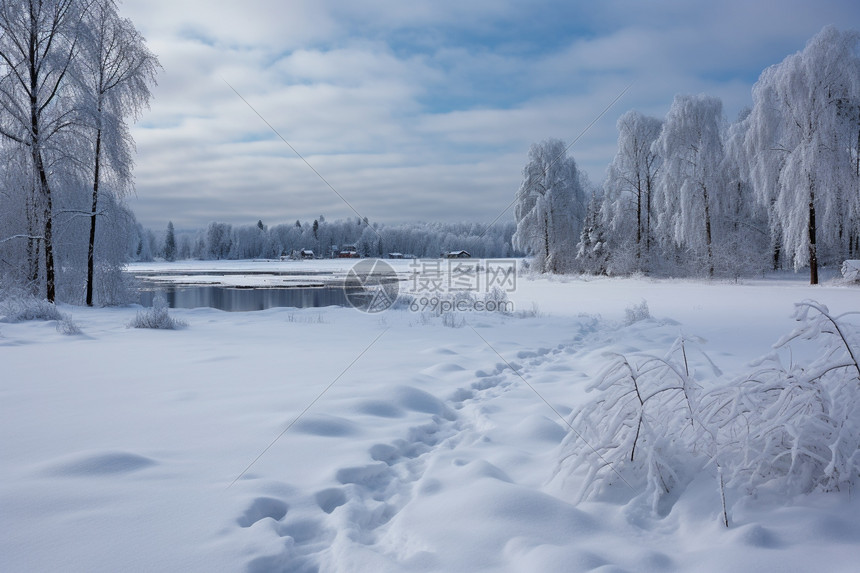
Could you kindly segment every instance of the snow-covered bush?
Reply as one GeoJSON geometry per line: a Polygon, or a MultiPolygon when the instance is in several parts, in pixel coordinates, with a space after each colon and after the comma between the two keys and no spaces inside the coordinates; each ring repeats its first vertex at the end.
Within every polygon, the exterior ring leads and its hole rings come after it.
{"type": "Polygon", "coordinates": [[[5,322],[15,323],[24,321],[35,320],[63,320],[63,314],[54,304],[44,299],[40,299],[30,295],[19,295],[6,298],[0,303],[0,312],[4,317],[5,322]]]}
{"type": "Polygon", "coordinates": [[[103,306],[112,306],[128,304],[139,298],[139,292],[133,278],[125,272],[125,264],[112,264],[105,261],[95,266],[95,296],[96,304],[103,306]]]}
{"type": "MultiPolygon", "coordinates": [[[[708,467],[715,471],[723,501],[723,522],[729,523],[725,491],[751,495],[764,488],[787,497],[800,493],[853,489],[860,479],[860,312],[832,316],[827,307],[811,300],[796,304],[797,328],[775,344],[775,351],[753,365],[754,372],[705,391],[689,370],[687,356],[688,338],[679,338],[665,358],[614,356],[589,389],[599,395],[571,415],[571,434],[563,441],[557,472],[581,477],[580,500],[600,494],[608,487],[621,482],[649,495],[655,512],[664,514],[671,492],[708,467]],[[790,364],[782,364],[787,354],[790,364]]],[[[711,364],[717,377],[722,374],[711,364]]]]}
{"type": "Polygon", "coordinates": [[[483,300],[485,308],[490,311],[508,312],[509,298],[506,291],[497,286],[493,286],[490,290],[483,295],[483,300]]]}
{"type": "Polygon", "coordinates": [[[441,314],[442,325],[451,328],[460,328],[466,325],[466,321],[465,317],[461,314],[454,312],[445,312],[441,314]]]}
{"type": "Polygon", "coordinates": [[[61,312],[54,303],[28,295],[19,294],[5,298],[0,303],[0,313],[4,322],[12,323],[33,320],[57,321],[57,331],[63,334],[71,335],[80,334],[80,329],[74,322],[70,314],[61,312]]]}
{"type": "Polygon", "coordinates": [[[318,312],[312,314],[301,312],[297,313],[291,313],[287,315],[287,322],[294,323],[319,324],[324,324],[327,322],[324,317],[322,312],[318,312]]]}
{"type": "Polygon", "coordinates": [[[562,456],[557,471],[583,472],[580,500],[598,495],[608,486],[621,481],[638,491],[644,488],[650,497],[655,511],[663,512],[662,500],[704,465],[706,460],[697,449],[696,442],[701,429],[695,421],[695,396],[701,389],[693,379],[687,366],[685,341],[682,337],[664,359],[651,356],[635,357],[616,355],[588,390],[600,393],[590,402],[573,413],[570,425],[573,430],[562,444],[562,456]]]}
{"type": "Polygon", "coordinates": [[[62,318],[57,321],[56,330],[62,334],[69,335],[76,335],[82,332],[77,324],[73,320],[70,314],[61,313],[62,318]]]}
{"type": "Polygon", "coordinates": [[[651,318],[650,311],[646,300],[643,299],[639,304],[630,306],[625,309],[625,324],[629,326],[637,322],[651,318]]]}
{"type": "Polygon", "coordinates": [[[541,312],[538,304],[533,300],[530,308],[517,310],[514,314],[517,318],[538,318],[544,315],[541,312]]]}
{"type": "Polygon", "coordinates": [[[163,293],[158,293],[154,296],[152,307],[143,311],[139,311],[134,319],[130,322],[129,327],[134,328],[169,329],[176,329],[188,326],[185,322],[169,316],[167,299],[163,293]]]}
{"type": "Polygon", "coordinates": [[[637,256],[636,245],[626,242],[614,249],[607,258],[606,269],[606,274],[613,276],[626,276],[638,270],[642,267],[642,261],[637,256]]]}
{"type": "Polygon", "coordinates": [[[703,400],[702,419],[716,437],[716,457],[724,469],[728,484],[742,487],[751,493],[766,485],[788,495],[819,490],[826,491],[855,487],[860,476],[860,343],[856,324],[851,325],[847,315],[833,316],[824,305],[811,301],[796,304],[795,318],[800,325],[776,344],[775,349],[790,349],[792,356],[809,357],[785,366],[777,352],[758,361],[759,369],[727,386],[713,391],[703,400]]]}

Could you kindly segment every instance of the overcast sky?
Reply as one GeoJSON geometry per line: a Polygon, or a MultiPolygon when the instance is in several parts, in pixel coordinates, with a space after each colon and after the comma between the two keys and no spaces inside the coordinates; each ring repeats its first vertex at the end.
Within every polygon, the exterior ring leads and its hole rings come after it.
{"type": "Polygon", "coordinates": [[[158,231],[171,219],[179,229],[205,227],[211,220],[249,225],[260,219],[269,225],[324,216],[330,219],[360,215],[374,221],[493,221],[513,201],[530,144],[553,136],[570,144],[629,85],[629,91],[569,149],[580,168],[599,184],[615,151],[615,120],[628,109],[663,117],[677,93],[706,93],[721,97],[728,120],[751,103],[750,89],[762,70],[803,47],[824,25],[860,29],[860,6],[856,0],[780,1],[732,0],[711,1],[437,0],[429,2],[395,0],[126,0],[120,11],[142,31],[163,66],[152,104],[132,130],[137,144],[136,195],[129,201],[140,222],[158,231]],[[273,132],[248,103],[337,190],[333,191],[273,132]]]}

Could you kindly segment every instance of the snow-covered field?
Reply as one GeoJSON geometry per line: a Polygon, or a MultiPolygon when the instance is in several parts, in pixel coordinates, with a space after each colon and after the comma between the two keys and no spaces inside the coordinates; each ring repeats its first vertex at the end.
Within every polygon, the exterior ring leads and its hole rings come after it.
{"type": "MultiPolygon", "coordinates": [[[[0,571],[440,571],[714,571],[856,571],[860,557],[860,503],[846,492],[802,496],[791,500],[730,496],[731,528],[721,525],[719,492],[710,475],[692,481],[667,513],[654,514],[646,497],[618,484],[614,495],[577,504],[577,481],[556,474],[567,427],[561,419],[591,397],[584,390],[607,362],[606,352],[665,354],[680,332],[707,340],[700,347],[729,380],[793,328],[793,303],[812,298],[839,312],[860,310],[860,290],[837,284],[809,287],[804,274],[740,283],[624,279],[518,278],[514,315],[466,312],[453,322],[404,309],[368,314],[345,308],[287,309],[232,314],[211,309],[171,310],[189,326],[180,330],[127,329],[139,307],[96,309],[63,307],[83,333],[70,336],[59,333],[54,322],[0,323],[0,571]],[[627,324],[626,310],[646,299],[652,318],[627,324]]],[[[691,361],[703,385],[718,379],[703,353],[691,352],[691,361]]],[[[288,263],[297,270],[333,272],[349,268],[350,262],[288,263]]],[[[201,271],[241,271],[259,263],[228,263],[201,271]]]]}

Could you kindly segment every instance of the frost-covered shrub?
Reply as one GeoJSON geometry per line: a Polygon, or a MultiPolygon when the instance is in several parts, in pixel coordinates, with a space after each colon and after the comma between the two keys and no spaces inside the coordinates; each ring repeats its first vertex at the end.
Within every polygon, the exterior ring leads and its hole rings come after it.
{"type": "Polygon", "coordinates": [[[712,262],[714,269],[714,277],[728,278],[737,281],[743,277],[751,277],[762,274],[763,270],[769,268],[769,263],[772,264],[772,254],[766,243],[762,244],[764,235],[748,228],[741,228],[733,231],[721,241],[713,246],[713,255],[712,262]]]}
{"type": "Polygon", "coordinates": [[[647,302],[643,299],[641,303],[627,307],[625,310],[625,324],[628,326],[640,321],[650,319],[651,316],[647,302]]]}
{"type": "Polygon", "coordinates": [[[702,419],[716,437],[715,456],[724,469],[728,484],[742,487],[751,492],[767,485],[788,495],[818,490],[827,491],[856,486],[860,477],[860,349],[857,325],[849,322],[848,314],[833,316],[824,305],[811,301],[796,304],[795,318],[800,325],[775,345],[777,349],[790,348],[792,356],[805,349],[809,359],[784,365],[778,354],[774,353],[759,361],[756,371],[710,393],[703,402],[702,419]]]}
{"type": "MultiPolygon", "coordinates": [[[[852,489],[860,483],[860,312],[833,316],[825,306],[811,300],[796,304],[797,328],[775,344],[776,351],[757,362],[751,373],[704,391],[688,368],[687,349],[690,339],[680,338],[665,358],[614,356],[589,390],[599,394],[571,416],[571,432],[563,442],[557,472],[581,477],[580,499],[598,495],[614,484],[623,483],[650,495],[655,512],[663,513],[673,490],[679,490],[691,477],[709,467],[715,470],[723,503],[723,522],[729,524],[725,491],[753,495],[763,487],[788,497],[799,493],[852,489]],[[782,364],[787,353],[791,363],[782,364]]],[[[712,363],[715,377],[722,375],[712,363]]]]}
{"type": "Polygon", "coordinates": [[[56,327],[58,332],[67,335],[76,335],[82,332],[76,323],[72,319],[71,315],[63,313],[61,319],[57,323],[56,327]]]}
{"type": "Polygon", "coordinates": [[[112,306],[128,304],[136,300],[140,296],[134,281],[125,271],[125,265],[113,265],[105,263],[99,263],[95,269],[95,302],[101,306],[112,306]]]}
{"type": "Polygon", "coordinates": [[[538,305],[536,301],[532,301],[531,307],[527,309],[522,309],[518,310],[513,314],[518,318],[538,318],[543,316],[538,305]]]}
{"type": "Polygon", "coordinates": [[[466,325],[466,320],[464,315],[453,312],[446,312],[441,315],[442,321],[442,325],[451,328],[460,328],[466,325]]]}
{"type": "Polygon", "coordinates": [[[508,296],[506,291],[497,286],[495,286],[483,295],[484,310],[491,312],[499,312],[507,314],[511,312],[513,308],[513,305],[508,296]]]}
{"type": "Polygon", "coordinates": [[[19,295],[9,297],[0,302],[0,312],[4,317],[4,321],[12,323],[33,320],[62,320],[64,315],[54,304],[44,299],[40,299],[30,295],[19,295]]]}
{"type": "Polygon", "coordinates": [[[635,243],[627,241],[617,246],[609,255],[606,265],[606,274],[613,276],[626,276],[642,268],[641,253],[638,252],[635,243]]]}
{"type": "Polygon", "coordinates": [[[138,312],[135,318],[130,322],[129,327],[134,328],[169,329],[176,329],[188,326],[185,322],[169,316],[167,299],[163,293],[157,293],[153,299],[153,303],[151,308],[138,312]]]}
{"type": "Polygon", "coordinates": [[[688,479],[706,461],[695,445],[700,430],[695,421],[695,396],[701,389],[689,373],[686,360],[685,339],[680,339],[665,358],[646,356],[635,358],[616,354],[588,391],[599,393],[596,397],[573,414],[570,424],[572,431],[562,444],[562,456],[557,470],[583,474],[580,499],[598,495],[608,486],[622,481],[638,492],[643,487],[651,498],[654,510],[660,512],[663,498],[688,479]]]}
{"type": "Polygon", "coordinates": [[[5,322],[13,323],[32,320],[57,321],[57,331],[63,334],[71,335],[80,334],[80,329],[74,322],[71,315],[61,312],[52,302],[29,295],[18,294],[4,299],[0,303],[0,314],[5,322]]]}
{"type": "Polygon", "coordinates": [[[466,320],[464,314],[475,308],[478,298],[472,291],[456,291],[438,295],[436,297],[438,304],[430,311],[435,315],[441,317],[442,325],[451,328],[460,328],[466,325],[466,320]]]}

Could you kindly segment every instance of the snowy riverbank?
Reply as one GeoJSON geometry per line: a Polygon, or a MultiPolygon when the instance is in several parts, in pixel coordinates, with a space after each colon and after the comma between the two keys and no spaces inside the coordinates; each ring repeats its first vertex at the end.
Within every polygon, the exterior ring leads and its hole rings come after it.
{"type": "Polygon", "coordinates": [[[793,328],[793,303],[812,297],[836,312],[860,310],[859,290],[839,285],[808,287],[802,276],[740,284],[638,279],[520,279],[510,296],[518,311],[513,316],[481,312],[464,313],[453,329],[434,316],[402,309],[372,315],[345,308],[287,309],[232,314],[209,309],[170,311],[189,326],[175,331],[128,329],[139,308],[89,309],[63,306],[83,334],[63,336],[51,322],[0,323],[0,460],[0,570],[7,571],[715,571],[854,571],[860,544],[860,505],[844,491],[789,500],[730,498],[731,528],[721,526],[719,493],[708,475],[692,481],[665,515],[652,514],[648,500],[620,487],[611,497],[576,505],[577,483],[555,476],[567,428],[557,414],[568,415],[591,396],[584,389],[607,363],[606,352],[665,354],[680,332],[707,340],[700,346],[723,374],[719,377],[702,353],[690,357],[703,384],[733,378],[793,328]],[[626,310],[646,299],[652,318],[627,324],[626,310]]]}

